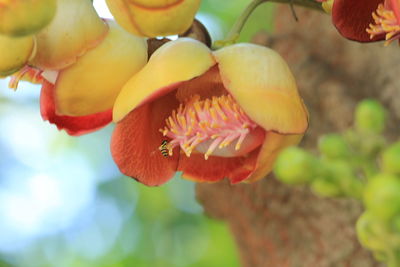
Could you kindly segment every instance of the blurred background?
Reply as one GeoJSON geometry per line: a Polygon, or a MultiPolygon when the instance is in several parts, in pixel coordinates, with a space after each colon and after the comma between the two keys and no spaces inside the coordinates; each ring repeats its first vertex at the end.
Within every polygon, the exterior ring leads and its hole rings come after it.
{"type": "MultiPolygon", "coordinates": [[[[200,205],[196,202],[193,183],[177,177],[163,187],[148,188],[120,174],[110,155],[109,143],[113,125],[95,133],[75,138],[57,130],[55,126],[42,121],[39,111],[38,100],[41,87],[22,82],[16,92],[7,88],[8,79],[1,79],[0,85],[0,266],[42,267],[51,266],[63,267],[116,266],[239,266],[236,246],[227,225],[206,217],[200,205]]],[[[214,40],[222,39],[249,0],[227,1],[203,0],[198,19],[206,25],[214,40]]],[[[257,10],[247,24],[241,37],[241,41],[248,41],[256,32],[271,28],[272,5],[264,5],[257,10]]],[[[94,1],[96,8],[103,17],[110,17],[103,0],[94,1]]]]}

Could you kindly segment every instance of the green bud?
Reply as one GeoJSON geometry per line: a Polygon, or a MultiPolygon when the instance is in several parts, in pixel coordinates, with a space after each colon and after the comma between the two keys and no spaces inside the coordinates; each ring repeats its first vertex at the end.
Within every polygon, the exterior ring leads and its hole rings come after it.
{"type": "Polygon", "coordinates": [[[325,197],[334,197],[341,196],[342,192],[338,184],[336,184],[333,182],[329,180],[324,179],[324,177],[319,177],[312,181],[311,188],[315,194],[325,197]]]}
{"type": "Polygon", "coordinates": [[[318,168],[318,162],[316,158],[312,155],[304,150],[296,147],[289,147],[280,153],[275,163],[274,168],[275,173],[278,179],[285,183],[290,184],[303,184],[308,182],[312,180],[315,176],[317,172],[318,168]]]}
{"type": "Polygon", "coordinates": [[[344,158],[348,158],[350,154],[350,151],[348,145],[340,134],[328,134],[323,136],[319,139],[318,146],[322,154],[328,158],[335,159],[344,158]]]}
{"type": "Polygon", "coordinates": [[[382,241],[380,237],[382,232],[385,232],[384,227],[381,222],[374,217],[371,213],[367,211],[362,214],[357,221],[356,226],[356,230],[358,238],[360,242],[363,246],[367,247],[376,251],[384,251],[386,247],[386,243],[382,241]]]}
{"type": "Polygon", "coordinates": [[[355,174],[352,166],[350,162],[345,160],[326,160],[322,162],[324,163],[325,175],[321,177],[318,177],[318,180],[323,180],[317,182],[317,178],[314,182],[312,186],[314,191],[320,195],[333,197],[338,196],[351,196],[361,200],[363,189],[363,185],[362,183],[355,174]]]}
{"type": "Polygon", "coordinates": [[[360,150],[365,156],[374,158],[378,156],[385,147],[386,145],[386,140],[382,135],[370,134],[366,134],[363,136],[358,138],[362,138],[362,142],[360,144],[360,150]]]}
{"type": "Polygon", "coordinates": [[[396,142],[384,151],[382,157],[382,169],[383,171],[391,174],[400,175],[400,142],[396,142]]]}
{"type": "Polygon", "coordinates": [[[355,113],[355,128],[361,132],[373,133],[380,134],[384,129],[386,121],[386,111],[382,105],[378,101],[370,99],[368,99],[360,102],[357,107],[355,113]]]}
{"type": "Polygon", "coordinates": [[[371,179],[368,183],[365,188],[363,197],[366,208],[375,216],[382,220],[387,221],[391,220],[395,215],[400,213],[400,179],[394,175],[386,174],[379,174],[371,179]]]}

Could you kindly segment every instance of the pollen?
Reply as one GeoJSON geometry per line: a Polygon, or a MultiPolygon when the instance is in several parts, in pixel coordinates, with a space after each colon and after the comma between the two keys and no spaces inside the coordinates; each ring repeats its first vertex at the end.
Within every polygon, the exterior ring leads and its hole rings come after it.
{"type": "Polygon", "coordinates": [[[376,11],[371,14],[373,18],[375,23],[373,25],[372,22],[366,30],[369,35],[371,39],[379,35],[385,34],[385,46],[390,44],[392,41],[400,39],[400,26],[398,21],[393,11],[389,9],[385,8],[384,4],[379,4],[379,5],[376,11]]]}
{"type": "Polygon", "coordinates": [[[221,149],[235,142],[235,150],[239,150],[246,137],[251,131],[257,127],[257,124],[250,119],[236,102],[231,95],[214,96],[203,100],[201,100],[199,95],[194,95],[183,103],[165,120],[166,126],[160,130],[165,136],[171,139],[166,146],[171,157],[174,148],[179,146],[188,158],[195,148],[203,142],[212,140],[204,156],[205,160],[217,149],[221,149]]]}

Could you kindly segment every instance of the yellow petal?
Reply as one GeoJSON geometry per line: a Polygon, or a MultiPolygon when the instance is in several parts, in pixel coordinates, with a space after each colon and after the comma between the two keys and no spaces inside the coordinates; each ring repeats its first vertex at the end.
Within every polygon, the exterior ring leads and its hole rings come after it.
{"type": "Polygon", "coordinates": [[[106,0],[108,6],[111,12],[119,24],[129,31],[137,35],[151,37],[172,35],[184,33],[189,28],[200,5],[200,0],[163,0],[155,0],[151,1],[139,0],[133,0],[129,1],[123,0],[106,0]]]}
{"type": "Polygon", "coordinates": [[[31,64],[36,67],[43,69],[61,69],[75,62],[77,57],[81,56],[87,50],[94,47],[103,39],[107,32],[108,26],[97,14],[92,5],[91,1],[73,0],[57,0],[57,11],[56,15],[52,21],[47,27],[37,34],[37,41],[38,49],[36,57],[32,60],[31,64]]]}
{"type": "Polygon", "coordinates": [[[298,93],[295,81],[285,61],[274,51],[268,48],[251,44],[237,44],[217,50],[214,54],[219,66],[222,80],[227,90],[232,94],[235,99],[250,118],[265,129],[276,131],[282,133],[304,133],[308,126],[308,115],[301,98],[298,93]]]}
{"type": "Polygon", "coordinates": [[[173,5],[179,4],[183,1],[181,0],[130,0],[126,1],[137,6],[143,7],[146,8],[164,8],[173,5]]]}
{"type": "Polygon", "coordinates": [[[257,165],[256,170],[252,173],[250,177],[243,182],[253,182],[265,177],[266,175],[270,173],[273,167],[276,158],[283,149],[289,146],[296,145],[300,142],[303,136],[302,134],[298,135],[285,135],[272,132],[268,132],[266,135],[264,144],[262,146],[257,159],[257,165]]]}
{"type": "Polygon", "coordinates": [[[165,44],[154,53],[146,66],[126,83],[118,97],[115,103],[113,113],[113,118],[115,122],[119,121],[132,110],[155,95],[169,92],[167,87],[176,83],[189,80],[204,73],[215,64],[215,62],[208,47],[201,43],[192,39],[186,38],[182,38],[165,44]]]}
{"type": "Polygon", "coordinates": [[[13,74],[24,66],[34,52],[34,41],[32,36],[20,37],[9,37],[4,35],[0,35],[0,76],[7,76],[13,74]]]}
{"type": "Polygon", "coordinates": [[[147,43],[145,39],[133,35],[127,32],[116,24],[115,22],[109,21],[109,31],[105,39],[94,49],[90,50],[77,60],[77,62],[69,67],[60,71],[56,84],[55,95],[57,106],[57,110],[59,114],[75,116],[81,116],[104,111],[112,108],[114,102],[123,85],[128,81],[130,77],[141,69],[147,63],[147,43]]]}
{"type": "Polygon", "coordinates": [[[0,33],[12,36],[23,36],[33,34],[37,32],[50,23],[54,16],[56,11],[56,0],[22,0],[4,1],[0,1],[0,33]]]}

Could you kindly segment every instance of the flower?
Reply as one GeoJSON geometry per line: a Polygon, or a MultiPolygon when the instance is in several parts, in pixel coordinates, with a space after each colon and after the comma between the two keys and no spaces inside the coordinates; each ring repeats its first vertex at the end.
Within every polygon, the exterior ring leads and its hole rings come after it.
{"type": "Polygon", "coordinates": [[[180,34],[184,33],[189,28],[200,5],[200,0],[116,0],[106,0],[109,9],[118,23],[123,27],[130,32],[140,36],[153,37],[180,34]]]}
{"type": "Polygon", "coordinates": [[[333,22],[340,33],[345,37],[349,39],[361,42],[367,42],[385,40],[387,44],[400,38],[400,4],[398,0],[370,0],[366,1],[362,0],[334,0],[332,15],[333,22]]]}
{"type": "Polygon", "coordinates": [[[29,63],[30,65],[43,70],[48,69],[56,70],[64,68],[72,64],[87,51],[97,46],[106,37],[108,30],[108,25],[99,17],[90,1],[74,0],[57,0],[57,11],[54,18],[48,26],[35,35],[37,46],[37,51],[36,55],[29,63]]]}
{"type": "MultiPolygon", "coordinates": [[[[31,18],[30,15],[34,15],[37,8],[48,10],[52,10],[53,6],[55,12],[50,23],[38,32],[34,34],[23,36],[18,36],[0,35],[0,45],[1,51],[8,51],[0,55],[0,76],[8,76],[20,70],[27,64],[41,70],[57,70],[65,68],[73,63],[87,51],[97,46],[106,37],[108,30],[108,25],[97,14],[90,1],[72,0],[54,0],[54,6],[47,1],[37,0],[16,1],[0,0],[0,13],[3,11],[8,14],[7,12],[15,13],[15,18],[22,16],[22,22],[26,17],[35,22],[30,24],[34,25],[38,20],[31,18]],[[29,16],[25,14],[29,10],[29,16]],[[57,12],[55,10],[57,4],[57,12]]],[[[14,25],[4,18],[0,16],[0,29],[14,25]]]]}
{"type": "Polygon", "coordinates": [[[34,34],[50,23],[53,18],[56,11],[56,0],[0,0],[0,34],[3,34],[13,36],[22,36],[34,34]]]}
{"type": "Polygon", "coordinates": [[[111,109],[120,90],[126,81],[147,63],[147,44],[146,40],[128,33],[112,21],[107,21],[109,29],[106,36],[101,43],[76,59],[75,63],[60,70],[42,69],[25,67],[12,78],[10,87],[16,88],[20,79],[26,79],[35,83],[42,83],[41,100],[41,112],[43,119],[55,124],[60,129],[64,129],[71,135],[79,135],[97,130],[111,122],[112,118],[111,109]]]}
{"type": "Polygon", "coordinates": [[[57,77],[54,81],[55,89],[54,95],[57,105],[56,109],[58,114],[74,116],[82,116],[100,112],[111,109],[118,94],[122,87],[129,78],[143,67],[147,61],[147,43],[145,39],[133,35],[125,31],[113,21],[107,21],[109,30],[106,36],[101,43],[78,58],[74,64],[62,69],[58,71],[57,77]]]}
{"type": "Polygon", "coordinates": [[[89,133],[97,130],[102,128],[111,122],[112,118],[112,114],[111,109],[105,111],[87,115],[81,116],[76,116],[60,115],[56,113],[56,104],[54,95],[55,93],[55,88],[53,84],[44,79],[43,82],[40,98],[40,109],[41,115],[44,120],[56,125],[59,130],[65,130],[68,134],[73,136],[77,136],[89,133]]]}
{"type": "Polygon", "coordinates": [[[182,38],[165,44],[154,53],[145,67],[131,78],[122,89],[114,105],[113,118],[117,124],[112,137],[111,146],[112,155],[121,172],[136,179],[144,184],[153,186],[162,184],[172,178],[176,171],[182,171],[184,178],[197,181],[212,182],[228,177],[232,183],[258,180],[270,172],[274,160],[282,148],[299,142],[308,126],[308,114],[298,93],[294,79],[287,65],[277,53],[268,48],[251,44],[238,44],[226,47],[214,52],[201,43],[190,38],[182,38]]]}

